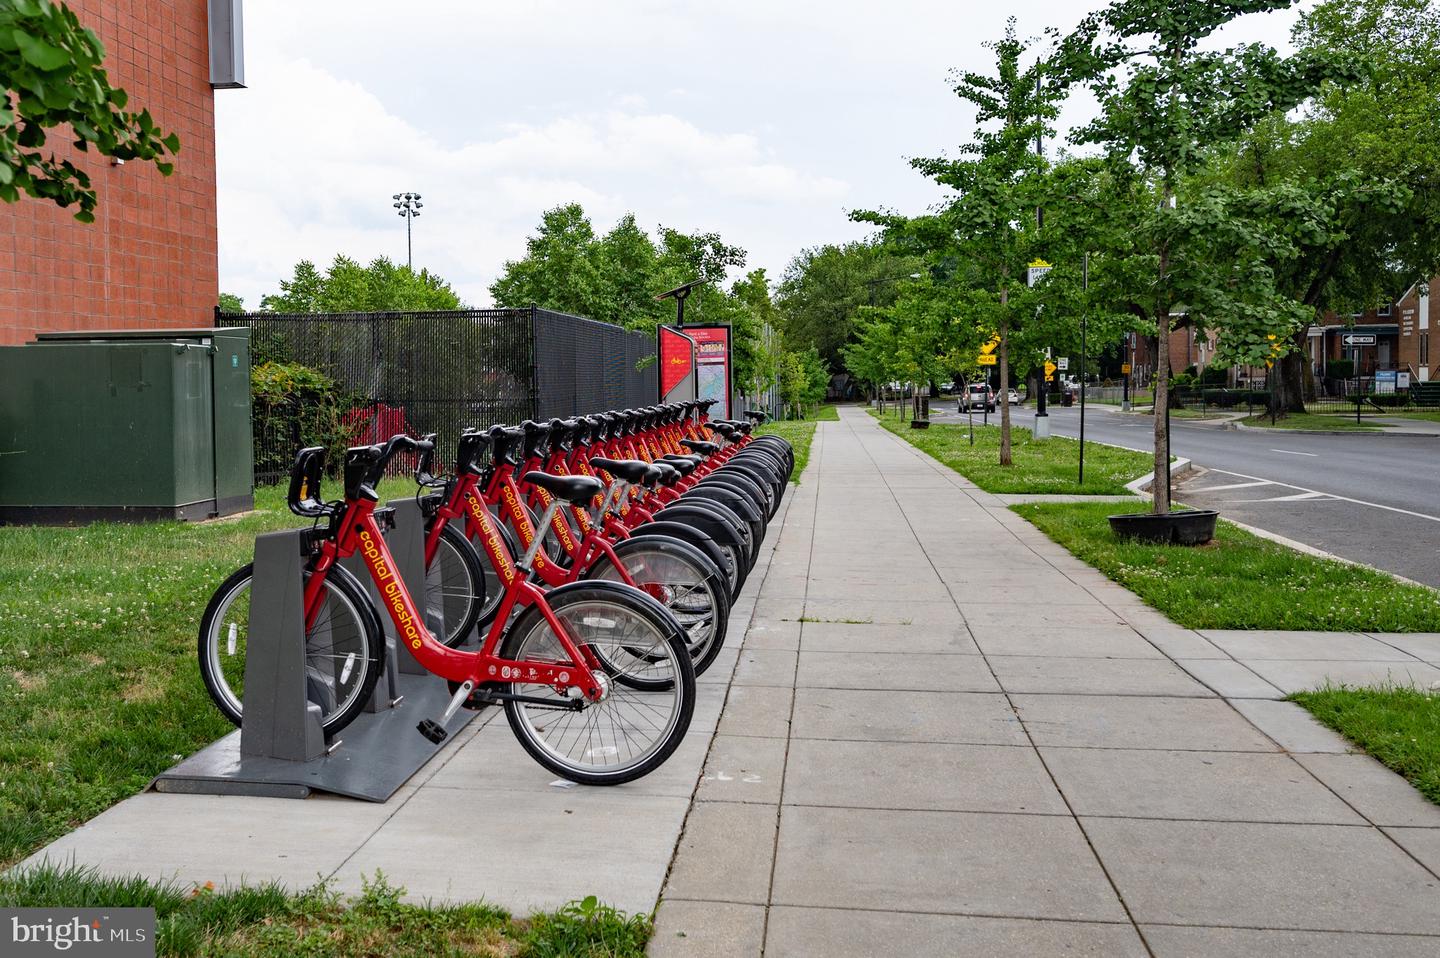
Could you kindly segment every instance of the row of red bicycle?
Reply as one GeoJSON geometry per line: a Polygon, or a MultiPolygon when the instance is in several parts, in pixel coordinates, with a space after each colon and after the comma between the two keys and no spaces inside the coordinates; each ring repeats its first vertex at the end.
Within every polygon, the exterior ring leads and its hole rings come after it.
{"type": "MultiPolygon", "coordinates": [[[[531,756],[556,774],[587,784],[617,784],[643,776],[665,762],[689,728],[697,676],[712,664],[723,646],[731,604],[746,580],[794,468],[793,452],[781,438],[753,434],[764,414],[747,411],[748,422],[709,420],[709,400],[467,431],[458,437],[450,471],[437,476],[435,437],[394,436],[383,444],[350,448],[343,464],[344,499],[322,500],[323,447],[301,449],[292,468],[288,500],[292,512],[313,520],[304,570],[307,698],[320,708],[322,729],[332,736],[361,713],[385,665],[384,614],[420,665],[449,682],[451,696],[444,714],[421,720],[417,730],[438,743],[458,709],[502,705],[513,733],[531,756]],[[394,511],[380,507],[376,487],[400,453],[413,453],[424,529],[424,584],[403,582],[383,535],[394,511]],[[378,609],[361,583],[339,562],[358,553],[384,608],[378,609]]],[[[245,566],[221,584],[206,609],[199,635],[200,668],[210,694],[225,716],[241,725],[252,566],[245,566]]]]}

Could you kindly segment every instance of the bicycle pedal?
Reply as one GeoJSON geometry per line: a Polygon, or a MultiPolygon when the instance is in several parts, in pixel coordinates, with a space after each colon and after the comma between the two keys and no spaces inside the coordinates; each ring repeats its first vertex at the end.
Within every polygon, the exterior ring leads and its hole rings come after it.
{"type": "Polygon", "coordinates": [[[447,738],[449,733],[439,724],[430,719],[425,719],[417,724],[417,730],[425,737],[433,743],[440,744],[447,738]]]}

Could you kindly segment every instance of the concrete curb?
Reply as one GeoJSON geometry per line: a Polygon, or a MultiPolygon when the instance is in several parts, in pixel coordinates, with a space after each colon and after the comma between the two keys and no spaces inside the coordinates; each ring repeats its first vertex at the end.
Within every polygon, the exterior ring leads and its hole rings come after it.
{"type": "Polygon", "coordinates": [[[1228,427],[1238,430],[1275,434],[1284,434],[1334,436],[1353,436],[1357,435],[1384,436],[1396,436],[1410,438],[1419,438],[1440,439],[1440,433],[1398,431],[1380,425],[1371,429],[1337,430],[1284,429],[1249,426],[1236,422],[1228,427]]]}
{"type": "MultiPolygon", "coordinates": [[[[1153,474],[1146,474],[1126,484],[1125,488],[1137,496],[1144,498],[1152,498],[1149,493],[1149,488],[1153,481],[1153,474]]],[[[1192,461],[1186,458],[1176,458],[1171,466],[1171,473],[1172,485],[1175,479],[1188,475],[1195,467],[1192,461]]]]}

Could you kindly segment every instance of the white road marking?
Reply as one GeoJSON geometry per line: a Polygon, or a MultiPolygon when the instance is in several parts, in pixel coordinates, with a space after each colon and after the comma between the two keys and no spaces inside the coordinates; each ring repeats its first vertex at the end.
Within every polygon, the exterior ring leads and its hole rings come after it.
{"type": "Polygon", "coordinates": [[[1242,482],[1210,487],[1189,489],[1188,492],[1199,493],[1206,493],[1277,484],[1267,480],[1260,480],[1258,481],[1242,482]]]}
{"type": "Polygon", "coordinates": [[[1280,449],[1272,449],[1268,450],[1270,451],[1285,454],[1297,455],[1311,457],[1318,457],[1318,454],[1280,449]]]}
{"type": "MultiPolygon", "coordinates": [[[[1440,515],[1432,515],[1339,495],[1327,493],[1319,493],[1337,500],[1397,513],[1440,523],[1440,515]]],[[[1210,471],[1252,480],[1267,481],[1255,476],[1217,469],[1211,469],[1210,471]]],[[[1291,484],[1274,483],[1278,485],[1284,485],[1302,492],[1320,492],[1317,490],[1308,489],[1291,484]]]]}
{"type": "Polygon", "coordinates": [[[1317,492],[1304,492],[1297,494],[1272,498],[1264,501],[1278,502],[1287,501],[1295,501],[1321,499],[1332,499],[1337,498],[1327,493],[1317,492]]]}

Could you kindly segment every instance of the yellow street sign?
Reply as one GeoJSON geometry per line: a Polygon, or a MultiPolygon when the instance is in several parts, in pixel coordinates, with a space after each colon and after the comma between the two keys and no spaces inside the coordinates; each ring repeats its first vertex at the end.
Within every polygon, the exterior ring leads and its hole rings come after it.
{"type": "Polygon", "coordinates": [[[1048,268],[1053,265],[1041,259],[1037,258],[1028,265],[1032,268],[1048,268]]]}
{"type": "Polygon", "coordinates": [[[981,355],[989,355],[994,352],[999,345],[1000,340],[997,334],[991,340],[980,347],[980,351],[981,355]]]}
{"type": "Polygon", "coordinates": [[[1125,362],[1122,366],[1122,374],[1130,374],[1132,370],[1131,364],[1125,362]]]}
{"type": "Polygon", "coordinates": [[[1053,362],[1047,360],[1044,365],[1046,380],[1051,379],[1058,368],[1053,362]]]}
{"type": "Polygon", "coordinates": [[[977,357],[978,365],[996,365],[998,362],[998,357],[992,354],[983,354],[977,357]]]}

